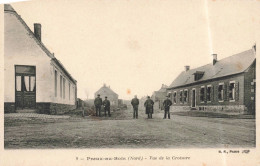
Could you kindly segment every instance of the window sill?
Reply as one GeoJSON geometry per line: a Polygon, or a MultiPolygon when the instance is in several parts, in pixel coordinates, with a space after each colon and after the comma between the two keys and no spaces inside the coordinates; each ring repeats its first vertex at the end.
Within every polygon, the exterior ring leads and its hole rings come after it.
{"type": "Polygon", "coordinates": [[[207,103],[211,103],[211,101],[207,101],[207,103]]]}
{"type": "Polygon", "coordinates": [[[224,102],[224,100],[219,100],[219,102],[224,102]]]}
{"type": "Polygon", "coordinates": [[[235,102],[235,100],[229,100],[229,102],[235,102]]]}

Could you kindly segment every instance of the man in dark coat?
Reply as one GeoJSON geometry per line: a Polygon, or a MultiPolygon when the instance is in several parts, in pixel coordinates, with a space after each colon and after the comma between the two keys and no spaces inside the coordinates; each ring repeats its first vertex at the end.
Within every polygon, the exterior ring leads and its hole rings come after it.
{"type": "Polygon", "coordinates": [[[98,94],[96,99],[95,97],[94,103],[96,110],[96,116],[100,116],[101,118],[101,111],[102,99],[101,99],[99,94],[98,94]]]}
{"type": "Polygon", "coordinates": [[[170,107],[172,104],[171,99],[170,101],[169,96],[165,96],[167,97],[166,101],[165,99],[163,103],[164,109],[164,118],[162,119],[166,119],[166,115],[168,114],[168,119],[170,119],[170,112],[169,111],[170,107]]]}
{"type": "Polygon", "coordinates": [[[104,99],[103,104],[104,108],[105,116],[107,115],[106,112],[108,112],[108,116],[111,117],[110,110],[110,102],[107,98],[107,96],[105,96],[105,101],[104,99]]]}
{"type": "Polygon", "coordinates": [[[133,118],[139,119],[138,118],[138,112],[139,100],[135,94],[135,97],[131,100],[131,104],[133,107],[133,118]]]}
{"type": "Polygon", "coordinates": [[[150,96],[148,96],[146,101],[145,101],[144,105],[146,109],[146,114],[148,114],[148,119],[152,119],[153,110],[153,106],[154,104],[153,100],[150,99],[150,96]]]}

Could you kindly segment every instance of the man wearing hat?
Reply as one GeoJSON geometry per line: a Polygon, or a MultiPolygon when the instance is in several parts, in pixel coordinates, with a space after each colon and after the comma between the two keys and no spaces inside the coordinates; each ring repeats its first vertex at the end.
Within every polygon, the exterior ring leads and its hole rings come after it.
{"type": "Polygon", "coordinates": [[[104,109],[105,113],[105,117],[107,115],[106,112],[108,112],[108,116],[111,117],[110,110],[110,102],[107,98],[107,96],[105,96],[105,100],[103,102],[104,109]]]}
{"type": "Polygon", "coordinates": [[[132,100],[131,99],[131,104],[133,107],[133,118],[134,118],[138,119],[138,113],[139,99],[138,99],[136,94],[132,100]]]}
{"type": "Polygon", "coordinates": [[[148,115],[148,119],[152,119],[153,110],[153,106],[154,104],[153,100],[150,99],[150,96],[148,96],[146,101],[145,101],[144,105],[146,109],[146,114],[148,115]]]}
{"type": "Polygon", "coordinates": [[[169,95],[165,97],[167,97],[166,100],[165,99],[163,103],[164,109],[164,118],[162,119],[166,119],[166,114],[168,114],[168,119],[170,119],[170,112],[169,111],[170,107],[172,104],[171,99],[170,101],[169,96],[169,95]]]}
{"type": "Polygon", "coordinates": [[[94,103],[96,110],[96,116],[101,116],[101,111],[102,99],[101,99],[99,94],[98,94],[94,101],[94,103]]]}

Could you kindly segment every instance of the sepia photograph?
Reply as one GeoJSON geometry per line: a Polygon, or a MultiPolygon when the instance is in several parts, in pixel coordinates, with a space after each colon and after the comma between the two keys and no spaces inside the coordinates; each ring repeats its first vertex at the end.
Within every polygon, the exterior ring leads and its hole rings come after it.
{"type": "MultiPolygon", "coordinates": [[[[67,150],[71,149],[86,150],[154,150],[187,149],[216,150],[216,154],[248,154],[257,148],[257,107],[256,103],[257,93],[256,81],[257,77],[257,36],[259,24],[260,1],[192,0],[188,1],[172,0],[133,1],[127,0],[118,1],[92,0],[32,0],[27,1],[3,4],[4,65],[3,69],[4,135],[4,150],[67,150]]],[[[146,156],[138,158],[111,158],[111,160],[164,160],[163,157],[146,156]]],[[[87,157],[84,160],[110,160],[110,158],[87,157]]],[[[172,157],[171,160],[187,160],[191,157],[172,157]]]]}

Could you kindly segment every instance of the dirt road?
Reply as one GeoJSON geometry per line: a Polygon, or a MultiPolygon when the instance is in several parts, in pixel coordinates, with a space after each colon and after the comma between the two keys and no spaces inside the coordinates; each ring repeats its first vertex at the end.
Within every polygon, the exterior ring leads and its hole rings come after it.
{"type": "Polygon", "coordinates": [[[78,117],[66,118],[52,118],[48,117],[19,115],[10,115],[5,116],[5,148],[9,148],[13,149],[20,148],[92,148],[194,148],[247,147],[255,147],[255,119],[237,119],[215,118],[180,116],[172,116],[172,119],[162,120],[163,115],[161,111],[154,114],[153,119],[147,119],[143,111],[139,111],[139,119],[132,119],[132,114],[131,110],[126,110],[113,113],[111,118],[100,117],[102,118],[88,117],[82,118],[78,117]]]}

